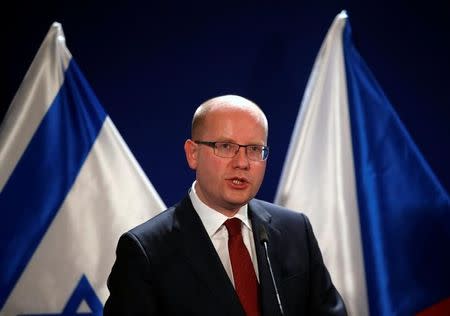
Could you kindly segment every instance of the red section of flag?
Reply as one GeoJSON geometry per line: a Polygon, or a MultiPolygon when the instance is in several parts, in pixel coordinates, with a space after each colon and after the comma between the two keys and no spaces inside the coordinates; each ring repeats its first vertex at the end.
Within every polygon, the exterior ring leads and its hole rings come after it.
{"type": "Polygon", "coordinates": [[[446,299],[445,299],[430,307],[416,314],[416,316],[450,316],[450,297],[446,299]]]}

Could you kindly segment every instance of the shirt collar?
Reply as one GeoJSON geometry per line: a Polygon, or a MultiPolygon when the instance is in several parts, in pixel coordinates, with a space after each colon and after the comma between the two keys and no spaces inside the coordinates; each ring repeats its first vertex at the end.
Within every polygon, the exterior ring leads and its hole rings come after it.
{"type": "MultiPolygon", "coordinates": [[[[196,181],[194,181],[189,192],[189,195],[194,208],[198,214],[207,232],[210,237],[214,235],[228,218],[228,217],[206,205],[197,195],[195,187],[196,181]]],[[[239,210],[233,217],[239,218],[250,231],[252,230],[248,216],[248,204],[244,204],[239,210]]]]}

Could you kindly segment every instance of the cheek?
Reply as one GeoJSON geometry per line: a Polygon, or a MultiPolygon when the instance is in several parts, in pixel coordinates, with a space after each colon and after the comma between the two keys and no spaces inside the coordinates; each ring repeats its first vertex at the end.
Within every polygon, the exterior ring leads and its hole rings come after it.
{"type": "Polygon", "coordinates": [[[199,175],[200,176],[208,181],[212,185],[220,179],[222,174],[222,170],[225,168],[223,162],[220,161],[216,159],[210,157],[206,157],[206,159],[200,160],[199,161],[198,167],[197,171],[199,175]]]}
{"type": "Polygon", "coordinates": [[[259,186],[262,182],[264,177],[266,166],[266,164],[262,164],[264,165],[257,166],[255,167],[254,172],[254,176],[257,180],[259,184],[259,186]]]}

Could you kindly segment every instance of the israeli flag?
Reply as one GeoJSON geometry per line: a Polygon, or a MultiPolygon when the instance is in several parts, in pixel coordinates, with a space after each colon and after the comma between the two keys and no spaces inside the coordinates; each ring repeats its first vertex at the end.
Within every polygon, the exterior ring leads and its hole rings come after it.
{"type": "Polygon", "coordinates": [[[100,315],[108,294],[106,282],[115,258],[115,249],[119,236],[127,230],[151,217],[166,207],[140,167],[89,86],[67,48],[62,28],[59,23],[53,23],[13,100],[0,129],[0,266],[0,315],[100,315]]]}
{"type": "Polygon", "coordinates": [[[350,315],[356,316],[373,315],[450,315],[450,199],[414,143],[373,76],[352,43],[350,26],[346,13],[342,12],[334,20],[316,58],[302,101],[276,197],[276,203],[305,212],[311,220],[333,280],[344,299],[350,315]]]}

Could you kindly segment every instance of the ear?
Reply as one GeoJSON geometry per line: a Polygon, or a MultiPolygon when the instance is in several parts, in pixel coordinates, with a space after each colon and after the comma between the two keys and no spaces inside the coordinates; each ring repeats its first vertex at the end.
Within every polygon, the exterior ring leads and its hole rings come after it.
{"type": "Polygon", "coordinates": [[[188,164],[191,169],[196,170],[198,163],[198,145],[191,140],[189,139],[185,141],[184,147],[185,153],[188,164]]]}

